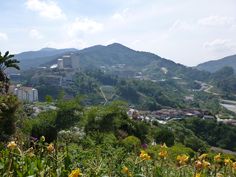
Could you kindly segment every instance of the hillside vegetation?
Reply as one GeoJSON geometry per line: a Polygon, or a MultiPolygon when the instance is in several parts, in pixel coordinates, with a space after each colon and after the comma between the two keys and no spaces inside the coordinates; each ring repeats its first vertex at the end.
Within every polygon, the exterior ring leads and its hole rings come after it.
{"type": "MultiPolygon", "coordinates": [[[[236,130],[234,126],[218,122],[216,115],[222,114],[232,118],[235,114],[223,108],[219,102],[220,94],[227,93],[232,94],[234,86],[227,85],[230,78],[234,78],[234,70],[228,67],[212,74],[183,66],[149,53],[135,51],[119,44],[114,44],[106,46],[97,46],[79,51],[81,68],[75,71],[64,69],[34,69],[23,71],[21,83],[32,86],[38,89],[40,93],[40,102],[32,103],[20,102],[17,97],[8,92],[9,79],[2,69],[3,77],[0,87],[0,175],[10,177],[41,176],[50,177],[63,176],[76,177],[80,176],[89,177],[110,176],[181,177],[236,176],[236,159],[235,154],[236,130]],[[162,109],[171,116],[171,110],[178,113],[174,117],[148,118],[139,118],[133,114],[129,116],[128,112],[131,107],[147,113],[157,114],[162,109]],[[63,83],[56,80],[50,80],[50,78],[70,78],[63,83]],[[207,89],[216,87],[219,94],[214,94],[207,89]],[[44,107],[44,109],[36,114],[35,108],[44,107]],[[216,151],[217,148],[224,148],[222,152],[228,152],[227,154],[216,151]],[[182,110],[187,110],[186,114],[179,115],[182,110]],[[223,88],[219,83],[226,80],[223,88]]],[[[3,61],[2,66],[19,68],[17,60],[13,60],[9,63],[3,61]]]]}
{"type": "MultiPolygon", "coordinates": [[[[4,176],[68,176],[142,176],[148,177],[153,176],[179,177],[184,176],[188,177],[197,176],[213,176],[220,175],[231,176],[236,173],[236,168],[235,157],[231,155],[212,153],[209,148],[208,139],[204,141],[200,139],[204,129],[195,132],[195,129],[190,127],[191,125],[196,126],[189,121],[188,125],[181,122],[172,122],[166,125],[154,124],[141,121],[133,120],[126,115],[127,105],[121,102],[115,102],[106,106],[86,107],[81,106],[79,98],[74,100],[66,101],[59,100],[56,104],[58,110],[41,113],[33,119],[25,116],[20,107],[13,111],[8,113],[8,117],[4,116],[6,112],[1,106],[1,119],[10,119],[14,114],[16,123],[16,131],[8,133],[8,136],[1,130],[1,137],[5,137],[5,142],[3,142],[0,151],[1,155],[0,166],[1,167],[0,174],[4,176]]],[[[224,146],[224,138],[212,133],[210,136],[224,146]]],[[[229,132],[227,134],[235,136],[235,130],[226,124],[224,128],[229,132]]],[[[207,127],[207,132],[214,132],[216,122],[211,122],[212,126],[207,127]]],[[[5,105],[9,105],[8,100],[4,100],[5,105]]],[[[10,127],[2,127],[6,130],[10,127]]],[[[203,124],[208,123],[203,120],[203,124]]],[[[232,143],[230,147],[235,147],[232,143]]],[[[232,140],[236,138],[231,136],[232,140]]]]}
{"type": "Polygon", "coordinates": [[[225,57],[221,59],[209,61],[204,63],[199,64],[197,67],[198,69],[207,71],[211,72],[215,72],[221,69],[226,66],[231,67],[235,70],[236,70],[236,55],[232,55],[232,56],[225,57]]]}

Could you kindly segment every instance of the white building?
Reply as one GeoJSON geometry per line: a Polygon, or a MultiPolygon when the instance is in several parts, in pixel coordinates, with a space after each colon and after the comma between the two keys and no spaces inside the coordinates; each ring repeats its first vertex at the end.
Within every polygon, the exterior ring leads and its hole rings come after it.
{"type": "Polygon", "coordinates": [[[63,69],[64,65],[63,67],[63,59],[58,59],[57,64],[58,69],[63,69]]]}
{"type": "Polygon", "coordinates": [[[54,68],[63,69],[78,69],[79,67],[79,55],[77,54],[72,53],[62,56],[62,58],[60,58],[57,60],[57,64],[52,65],[52,66],[50,67],[55,66],[54,68]]]}
{"type": "Polygon", "coordinates": [[[33,102],[38,101],[38,90],[34,88],[30,87],[23,87],[19,85],[15,87],[12,88],[14,89],[10,90],[14,93],[12,94],[15,94],[20,100],[28,102],[33,102]]]}

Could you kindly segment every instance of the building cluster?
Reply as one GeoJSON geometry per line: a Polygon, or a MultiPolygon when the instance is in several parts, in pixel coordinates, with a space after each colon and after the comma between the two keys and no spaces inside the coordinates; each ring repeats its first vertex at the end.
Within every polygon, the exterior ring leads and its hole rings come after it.
{"type": "Polygon", "coordinates": [[[34,88],[30,87],[26,87],[22,86],[19,84],[18,85],[14,86],[16,85],[11,85],[10,88],[10,92],[17,96],[21,101],[30,102],[34,102],[38,101],[38,90],[34,88]]]}
{"type": "Polygon", "coordinates": [[[172,108],[168,109],[163,109],[151,112],[152,111],[140,111],[133,109],[129,109],[128,113],[127,111],[128,116],[135,120],[152,121],[156,121],[160,123],[165,124],[167,121],[172,120],[183,119],[191,117],[196,117],[204,119],[216,119],[215,116],[211,115],[208,111],[206,111],[195,109],[177,109],[172,108]]]}
{"type": "Polygon", "coordinates": [[[54,64],[49,68],[53,69],[56,68],[61,70],[64,69],[78,69],[79,67],[79,58],[78,54],[70,53],[70,54],[62,56],[63,57],[58,59],[56,64],[54,64]]]}
{"type": "Polygon", "coordinates": [[[64,88],[67,87],[72,84],[74,79],[74,75],[79,68],[79,54],[70,53],[70,54],[63,55],[61,58],[57,59],[57,62],[52,65],[48,68],[44,68],[44,70],[43,71],[41,67],[32,78],[32,84],[34,85],[38,85],[43,84],[51,86],[59,86],[64,88]]]}

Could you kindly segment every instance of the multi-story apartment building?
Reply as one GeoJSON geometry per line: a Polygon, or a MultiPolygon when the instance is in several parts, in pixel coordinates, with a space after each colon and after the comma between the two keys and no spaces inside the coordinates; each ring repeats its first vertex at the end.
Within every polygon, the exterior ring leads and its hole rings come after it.
{"type": "Polygon", "coordinates": [[[28,102],[34,102],[38,101],[38,90],[34,88],[30,87],[24,87],[20,85],[16,85],[18,86],[11,86],[10,88],[10,92],[11,92],[17,96],[20,100],[28,102]]]}

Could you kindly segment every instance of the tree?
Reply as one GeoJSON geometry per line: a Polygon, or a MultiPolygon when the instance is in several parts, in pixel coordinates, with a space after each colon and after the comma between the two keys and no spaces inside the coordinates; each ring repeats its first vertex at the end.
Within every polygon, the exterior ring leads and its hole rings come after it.
{"type": "Polygon", "coordinates": [[[5,72],[7,68],[14,68],[18,70],[21,68],[18,65],[19,61],[15,59],[13,59],[14,55],[10,55],[8,50],[4,55],[1,55],[1,51],[0,53],[0,93],[5,94],[3,93],[8,93],[9,87],[9,79],[6,73],[5,72]]]}
{"type": "Polygon", "coordinates": [[[10,68],[14,68],[18,70],[20,69],[18,65],[19,61],[15,59],[11,59],[15,56],[13,55],[9,55],[8,51],[3,55],[2,56],[0,51],[0,140],[3,141],[8,140],[12,134],[13,135],[15,132],[16,128],[15,124],[17,116],[17,110],[19,106],[19,103],[17,97],[10,95],[7,94],[9,89],[9,77],[8,79],[6,72],[5,74],[6,69],[10,68]]]}
{"type": "Polygon", "coordinates": [[[59,109],[57,113],[56,119],[55,120],[55,124],[57,131],[58,131],[69,128],[79,121],[82,116],[83,112],[83,109],[80,103],[80,102],[79,98],[74,98],[76,99],[72,100],[60,102],[57,105],[59,109]]]}
{"type": "Polygon", "coordinates": [[[48,95],[45,96],[45,100],[48,104],[49,103],[53,102],[53,100],[52,96],[48,95]]]}
{"type": "Polygon", "coordinates": [[[11,135],[12,135],[15,133],[16,127],[15,123],[17,118],[17,111],[20,103],[19,102],[16,96],[10,95],[0,95],[0,141],[5,141],[9,139],[11,135]]]}
{"type": "Polygon", "coordinates": [[[163,129],[156,131],[155,135],[154,136],[156,143],[160,143],[161,144],[166,143],[167,146],[172,146],[174,145],[174,141],[175,139],[174,135],[172,131],[166,128],[163,128],[163,129]]]}

